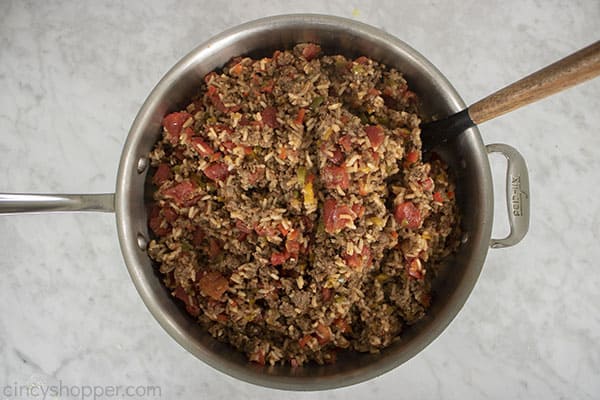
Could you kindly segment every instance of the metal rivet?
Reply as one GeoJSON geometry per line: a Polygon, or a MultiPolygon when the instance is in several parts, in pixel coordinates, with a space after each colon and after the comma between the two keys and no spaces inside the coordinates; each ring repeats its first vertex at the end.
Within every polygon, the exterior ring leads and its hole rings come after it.
{"type": "Polygon", "coordinates": [[[140,249],[144,251],[146,251],[146,250],[148,243],[146,238],[140,233],[138,233],[137,238],[137,244],[140,249]]]}
{"type": "Polygon", "coordinates": [[[469,234],[470,233],[466,232],[462,235],[461,242],[462,244],[466,244],[469,240],[470,236],[469,238],[469,234]]]}
{"type": "Polygon", "coordinates": [[[137,172],[141,174],[142,173],[147,169],[148,165],[148,160],[146,157],[142,157],[138,160],[137,167],[137,172]]]}

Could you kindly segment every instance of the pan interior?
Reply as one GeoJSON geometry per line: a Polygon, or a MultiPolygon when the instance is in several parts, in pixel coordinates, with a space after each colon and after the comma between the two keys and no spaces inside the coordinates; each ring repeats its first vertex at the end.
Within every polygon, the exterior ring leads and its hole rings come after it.
{"type": "Polygon", "coordinates": [[[119,237],[124,258],[133,281],[144,302],[160,324],[175,340],[200,359],[222,372],[252,383],[275,388],[298,390],[317,390],[349,385],[377,376],[403,363],[419,352],[439,335],[459,311],[473,288],[484,261],[491,232],[492,202],[492,187],[488,161],[477,129],[470,129],[440,151],[457,178],[457,195],[465,238],[458,253],[436,284],[435,296],[428,316],[403,332],[402,339],[379,354],[339,354],[337,364],[322,366],[311,365],[295,369],[288,366],[261,367],[248,362],[244,356],[228,345],[217,342],[187,315],[184,309],[176,303],[161,283],[146,253],[139,246],[140,238],[149,238],[146,209],[152,198],[152,188],[148,181],[148,169],[138,173],[138,159],[145,157],[161,134],[161,120],[167,113],[183,108],[198,89],[199,84],[205,74],[222,66],[233,57],[242,55],[259,56],[270,55],[276,49],[291,48],[294,44],[307,41],[319,43],[328,54],[341,54],[351,57],[365,55],[403,72],[411,89],[420,97],[422,104],[421,112],[424,119],[448,115],[464,108],[464,103],[442,74],[422,56],[403,42],[375,28],[343,18],[314,15],[292,15],[266,18],[233,28],[197,47],[169,71],[149,96],[132,125],[122,156],[118,174],[116,207],[119,237]]]}

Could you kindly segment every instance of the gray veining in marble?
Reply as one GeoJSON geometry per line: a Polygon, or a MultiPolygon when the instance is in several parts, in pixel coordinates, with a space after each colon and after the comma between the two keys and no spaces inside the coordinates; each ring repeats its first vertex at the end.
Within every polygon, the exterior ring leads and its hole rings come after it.
{"type": "MultiPolygon", "coordinates": [[[[6,385],[161,385],[163,398],[343,399],[347,398],[492,399],[600,398],[600,184],[600,79],[485,124],[481,130],[486,143],[505,142],[518,148],[529,163],[533,211],[531,229],[523,243],[511,249],[490,251],[482,276],[463,311],[438,340],[405,365],[375,380],[349,388],[327,392],[286,394],[245,384],[214,371],[184,351],[159,328],[138,297],[121,260],[113,215],[46,215],[2,217],[0,221],[0,390],[6,385]]],[[[0,192],[104,192],[113,190],[119,156],[128,128],[145,97],[166,70],[195,45],[226,28],[264,15],[297,12],[320,12],[349,17],[380,27],[412,44],[439,67],[469,103],[498,88],[593,41],[600,37],[600,1],[585,1],[341,1],[148,1],[144,2],[0,1],[0,138],[0,192]]],[[[497,195],[497,236],[506,229],[503,197],[497,195]]],[[[494,156],[495,181],[504,181],[501,161],[494,156]]]]}

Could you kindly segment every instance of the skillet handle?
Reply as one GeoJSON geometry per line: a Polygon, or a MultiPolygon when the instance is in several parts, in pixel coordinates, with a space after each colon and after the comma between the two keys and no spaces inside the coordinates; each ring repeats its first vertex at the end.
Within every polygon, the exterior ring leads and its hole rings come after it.
{"type": "Polygon", "coordinates": [[[97,212],[114,212],[114,194],[79,194],[75,195],[71,194],[14,194],[0,193],[0,215],[28,213],[65,212],[80,212],[84,211],[97,212]]]}
{"type": "Polygon", "coordinates": [[[486,146],[487,153],[501,153],[507,160],[506,193],[507,206],[510,228],[510,232],[507,237],[500,239],[490,239],[490,248],[501,248],[513,246],[520,242],[524,237],[529,229],[530,213],[530,197],[528,172],[525,160],[519,152],[512,147],[505,144],[491,144],[486,146]]]}

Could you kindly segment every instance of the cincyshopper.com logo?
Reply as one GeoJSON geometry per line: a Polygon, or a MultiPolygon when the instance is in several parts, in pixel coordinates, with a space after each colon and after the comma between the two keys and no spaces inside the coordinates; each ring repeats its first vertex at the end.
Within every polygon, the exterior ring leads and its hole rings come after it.
{"type": "Polygon", "coordinates": [[[162,390],[161,386],[143,385],[66,385],[60,380],[58,384],[43,384],[39,383],[24,385],[16,383],[12,385],[7,385],[1,386],[0,399],[5,400],[20,399],[40,399],[45,400],[49,399],[64,398],[86,400],[90,399],[95,400],[121,398],[119,399],[136,398],[159,399],[162,395],[162,390]]]}

